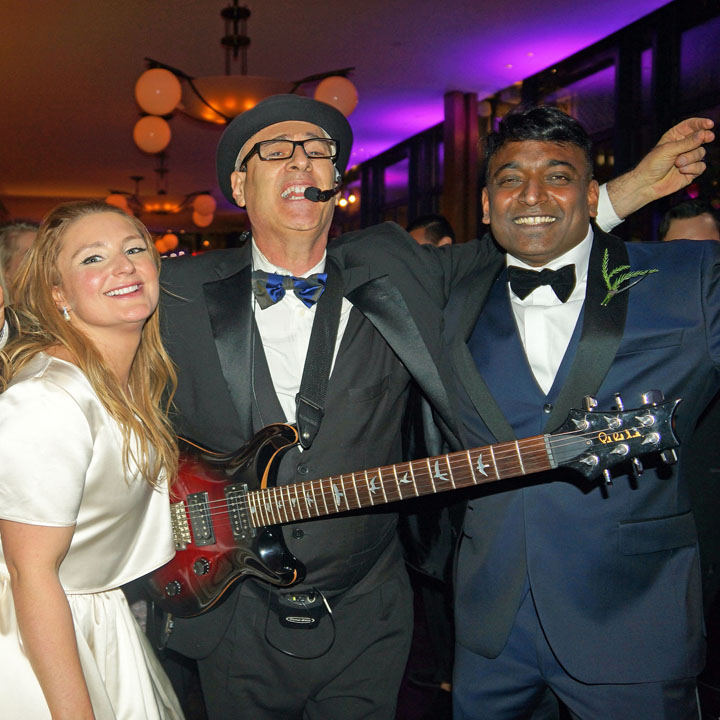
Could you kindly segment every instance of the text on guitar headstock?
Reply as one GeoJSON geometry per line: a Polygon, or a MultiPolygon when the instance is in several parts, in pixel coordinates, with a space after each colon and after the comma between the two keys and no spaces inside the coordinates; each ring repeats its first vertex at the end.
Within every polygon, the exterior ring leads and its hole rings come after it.
{"type": "Polygon", "coordinates": [[[616,406],[612,411],[598,411],[595,399],[588,396],[585,400],[586,410],[571,410],[565,423],[547,439],[548,451],[551,455],[554,467],[568,466],[579,471],[588,478],[594,478],[602,473],[607,484],[612,482],[609,468],[624,461],[630,461],[632,470],[636,477],[642,473],[643,467],[638,456],[659,452],[663,461],[669,463],[676,462],[677,458],[673,449],[678,446],[679,442],[673,428],[674,414],[680,399],[663,402],[662,392],[652,389],[642,396],[644,405],[636,409],[625,410],[620,394],[615,394],[616,406]]]}

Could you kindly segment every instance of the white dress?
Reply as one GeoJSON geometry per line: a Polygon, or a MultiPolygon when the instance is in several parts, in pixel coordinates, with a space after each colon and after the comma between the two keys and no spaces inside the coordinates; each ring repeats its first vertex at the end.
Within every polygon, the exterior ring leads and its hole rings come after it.
{"type": "MultiPolygon", "coordinates": [[[[183,717],[176,697],[151,648],[132,615],[120,586],[149,572],[170,560],[174,553],[167,491],[152,489],[146,481],[123,471],[122,440],[117,423],[108,415],[84,375],[76,366],[40,353],[25,367],[0,396],[0,518],[31,524],[53,526],[76,526],[70,547],[58,573],[71,608],[81,663],[97,720],[163,720],[183,717]]],[[[19,634],[7,566],[0,545],[0,717],[4,720],[41,720],[51,717],[42,691],[25,654],[19,634]]]]}

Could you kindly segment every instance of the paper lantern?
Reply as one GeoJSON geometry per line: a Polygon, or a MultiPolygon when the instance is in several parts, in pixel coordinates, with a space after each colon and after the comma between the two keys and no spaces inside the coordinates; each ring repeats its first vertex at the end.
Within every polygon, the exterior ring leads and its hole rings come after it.
{"type": "Polygon", "coordinates": [[[356,106],[358,101],[358,94],[356,89],[352,82],[346,78],[341,76],[331,76],[322,80],[315,89],[314,95],[314,99],[328,104],[336,108],[347,117],[352,113],[356,106]]]}
{"type": "Polygon", "coordinates": [[[214,198],[208,194],[200,194],[195,197],[192,204],[194,211],[201,215],[212,215],[216,208],[217,204],[214,198]]]}
{"type": "Polygon", "coordinates": [[[150,154],[156,154],[163,151],[168,145],[171,139],[171,130],[169,124],[163,118],[152,115],[148,115],[139,119],[134,128],[133,133],[133,138],[136,145],[143,151],[150,154]]]}
{"type": "Polygon", "coordinates": [[[158,252],[162,254],[168,251],[169,249],[165,243],[164,235],[163,237],[156,239],[154,244],[158,252]]]}
{"type": "Polygon", "coordinates": [[[202,214],[194,211],[192,215],[192,220],[195,225],[199,227],[207,227],[213,222],[214,216],[212,213],[208,214],[202,214]]]}
{"type": "Polygon", "coordinates": [[[104,200],[106,204],[116,207],[122,210],[127,213],[130,213],[130,209],[128,203],[127,196],[120,194],[114,193],[107,196],[104,200]]]}
{"type": "Polygon", "coordinates": [[[172,112],[177,106],[181,98],[182,89],[179,79],[171,72],[162,68],[154,68],[146,71],[138,79],[135,86],[135,97],[138,104],[144,111],[152,115],[164,115],[172,112]]]}
{"type": "Polygon", "coordinates": [[[178,237],[173,233],[168,232],[162,237],[162,241],[166,249],[165,252],[175,249],[178,245],[179,241],[178,237]]]}

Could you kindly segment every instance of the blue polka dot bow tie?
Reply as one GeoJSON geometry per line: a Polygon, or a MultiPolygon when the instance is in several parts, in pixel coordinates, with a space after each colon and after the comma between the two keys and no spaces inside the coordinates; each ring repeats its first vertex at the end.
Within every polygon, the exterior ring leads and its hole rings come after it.
{"type": "Polygon", "coordinates": [[[513,292],[522,300],[538,287],[542,285],[550,285],[560,301],[565,303],[571,295],[576,283],[575,268],[574,264],[569,264],[556,271],[548,269],[537,271],[528,270],[514,266],[509,266],[507,270],[508,281],[513,292]]]}
{"type": "Polygon", "coordinates": [[[317,273],[304,278],[265,272],[261,270],[253,270],[251,276],[252,290],[261,309],[265,309],[278,302],[284,297],[287,291],[292,290],[299,299],[309,308],[318,301],[325,289],[327,273],[317,273]]]}

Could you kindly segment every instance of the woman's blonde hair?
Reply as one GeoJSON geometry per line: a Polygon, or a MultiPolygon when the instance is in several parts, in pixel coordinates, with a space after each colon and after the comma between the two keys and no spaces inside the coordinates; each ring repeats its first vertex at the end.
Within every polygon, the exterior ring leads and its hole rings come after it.
{"type": "Polygon", "coordinates": [[[155,486],[164,471],[171,482],[177,471],[177,440],[167,417],[167,412],[177,381],[173,365],[161,342],[158,310],[154,312],[144,325],[139,347],[130,369],[128,394],[113,373],[108,370],[98,350],[86,336],[63,318],[53,299],[52,287],[62,285],[57,266],[63,236],[76,221],[93,214],[116,213],[131,223],[143,238],[158,270],[160,266],[160,258],[148,231],[139,220],[117,208],[98,201],[81,201],[59,205],[42,222],[36,239],[23,261],[13,284],[12,322],[17,332],[0,355],[0,390],[5,389],[10,379],[37,353],[59,346],[66,348],[86,376],[103,405],[120,426],[123,434],[123,457],[126,468],[132,467],[133,460],[147,481],[155,486]],[[137,442],[137,454],[130,440],[134,434],[137,442]]]}

